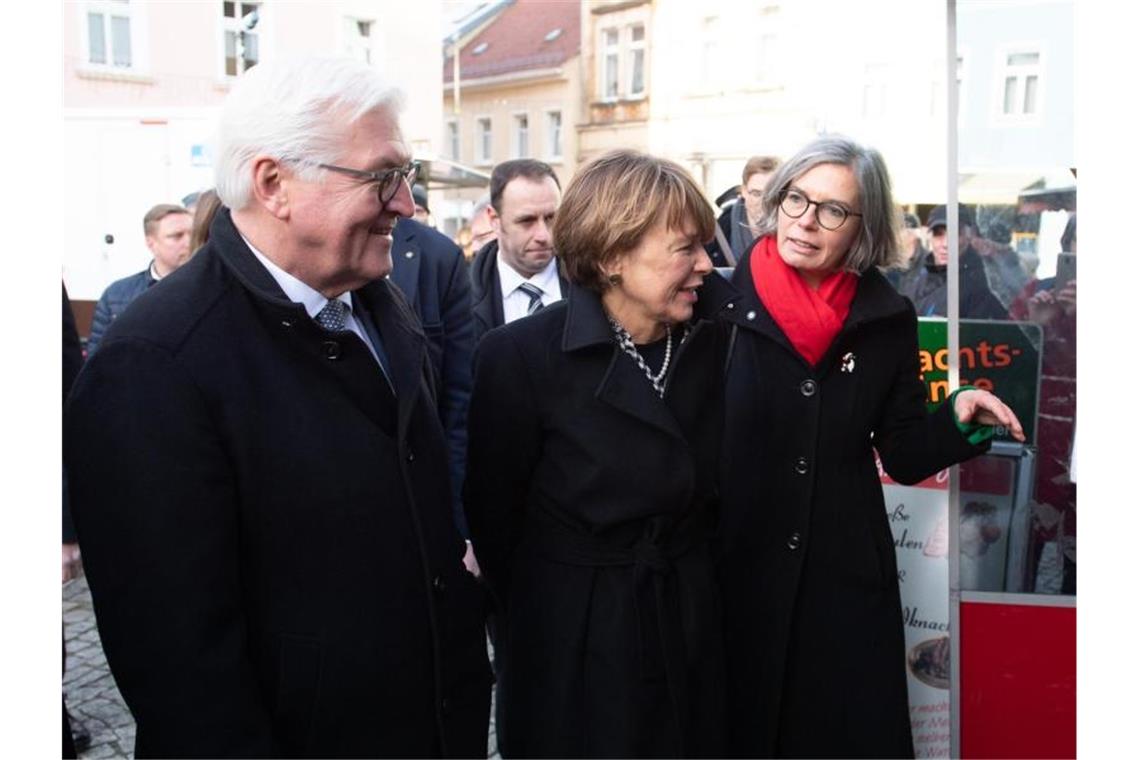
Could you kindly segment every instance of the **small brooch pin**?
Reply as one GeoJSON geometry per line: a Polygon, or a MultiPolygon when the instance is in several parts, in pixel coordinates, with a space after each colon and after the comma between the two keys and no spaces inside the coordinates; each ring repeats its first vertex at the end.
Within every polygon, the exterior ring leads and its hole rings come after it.
{"type": "Polygon", "coordinates": [[[855,354],[852,352],[848,352],[841,357],[841,362],[840,371],[844,373],[853,373],[855,365],[855,354]]]}

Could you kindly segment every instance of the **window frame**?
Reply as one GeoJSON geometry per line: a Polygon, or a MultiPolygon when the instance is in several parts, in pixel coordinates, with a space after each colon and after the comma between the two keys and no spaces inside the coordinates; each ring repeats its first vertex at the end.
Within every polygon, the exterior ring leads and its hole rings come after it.
{"type": "MultiPolygon", "coordinates": [[[[219,45],[217,58],[219,79],[223,82],[233,82],[252,66],[247,68],[238,65],[239,70],[234,74],[229,74],[226,70],[226,33],[232,31],[240,35],[241,11],[241,5],[255,5],[258,12],[258,22],[255,30],[251,32],[257,39],[257,59],[255,65],[266,59],[267,21],[265,14],[267,3],[263,0],[232,0],[235,7],[235,16],[231,18],[224,15],[224,2],[219,3],[218,14],[217,40],[219,45]]],[[[236,57],[237,62],[243,61],[245,57],[236,57]]],[[[235,36],[235,54],[237,39],[235,36]]]]}
{"type": "Polygon", "coordinates": [[[124,75],[145,75],[149,67],[149,52],[145,33],[146,23],[146,4],[135,0],[89,0],[76,4],[82,52],[79,67],[82,71],[124,75]],[[112,17],[126,18],[128,25],[128,40],[130,59],[127,65],[118,65],[114,63],[115,47],[112,17]],[[98,14],[102,17],[105,57],[103,62],[91,61],[92,49],[89,22],[89,14],[98,14]]]}
{"type": "Polygon", "coordinates": [[[529,158],[531,153],[531,144],[529,111],[523,110],[511,112],[511,155],[515,158],[529,158]],[[525,126],[520,127],[525,120],[525,126]]]}
{"type": "Polygon", "coordinates": [[[565,126],[562,108],[549,108],[544,110],[544,146],[547,163],[559,163],[564,160],[565,152],[565,126]],[[556,114],[558,118],[558,127],[559,139],[556,141],[552,139],[552,118],[556,114]],[[553,149],[556,145],[558,149],[556,153],[553,149]]]}
{"type": "Polygon", "coordinates": [[[378,22],[376,18],[347,14],[343,17],[342,30],[342,49],[349,56],[370,66],[375,66],[378,52],[377,43],[378,38],[377,34],[378,22]],[[359,35],[359,26],[362,22],[370,25],[370,33],[367,37],[359,35]],[[361,58],[358,54],[362,50],[365,54],[366,58],[361,58]]]}
{"type": "Polygon", "coordinates": [[[494,146],[493,139],[493,118],[489,115],[477,115],[474,120],[474,129],[475,135],[473,155],[475,165],[489,165],[493,163],[494,146]],[[487,137],[486,141],[488,150],[484,154],[484,133],[487,137]],[[487,127],[485,134],[481,127],[485,122],[487,127]]]}
{"type": "Polygon", "coordinates": [[[997,46],[992,95],[993,126],[1041,126],[1046,102],[1048,61],[1045,42],[1041,40],[1012,42],[997,46]],[[1005,97],[1006,81],[1012,76],[1017,80],[1016,99],[1016,110],[1012,113],[1005,112],[1005,97]],[[1024,113],[1027,80],[1032,76],[1036,76],[1035,108],[1032,113],[1024,113]],[[1035,64],[1010,65],[1009,57],[1017,54],[1036,54],[1038,58],[1035,64]]]}
{"type": "Polygon", "coordinates": [[[445,121],[445,143],[450,160],[460,161],[461,142],[460,135],[460,127],[459,120],[455,118],[450,118],[445,121]]]}
{"type": "Polygon", "coordinates": [[[611,25],[599,28],[598,63],[598,89],[599,99],[606,102],[614,102],[622,98],[622,66],[621,25],[611,25]],[[616,90],[612,95],[607,92],[608,76],[608,65],[607,61],[610,55],[614,55],[614,71],[616,83],[616,90]],[[611,45],[605,41],[608,32],[613,32],[617,40],[611,45]]]}

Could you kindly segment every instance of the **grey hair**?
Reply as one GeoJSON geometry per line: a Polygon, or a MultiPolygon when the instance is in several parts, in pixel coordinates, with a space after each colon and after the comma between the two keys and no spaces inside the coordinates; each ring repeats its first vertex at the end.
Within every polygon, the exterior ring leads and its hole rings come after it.
{"type": "Polygon", "coordinates": [[[837,164],[849,167],[853,172],[859,187],[862,216],[852,218],[861,222],[860,232],[841,264],[845,270],[861,274],[874,266],[883,267],[891,265],[899,255],[896,235],[897,221],[892,196],[890,178],[881,154],[875,149],[863,146],[848,138],[837,135],[824,135],[813,140],[777,169],[764,190],[764,213],[758,226],[759,237],[776,233],[781,194],[799,177],[821,164],[837,164]]]}
{"type": "Polygon", "coordinates": [[[395,119],[402,107],[404,95],[366,64],[348,58],[338,59],[309,58],[262,62],[239,78],[227,96],[220,119],[216,148],[215,174],[217,194],[226,206],[235,210],[244,208],[250,201],[252,186],[251,162],[258,156],[268,156],[293,167],[303,179],[316,182],[324,173],[318,163],[335,163],[344,147],[345,129],[367,114],[383,109],[395,119]]]}

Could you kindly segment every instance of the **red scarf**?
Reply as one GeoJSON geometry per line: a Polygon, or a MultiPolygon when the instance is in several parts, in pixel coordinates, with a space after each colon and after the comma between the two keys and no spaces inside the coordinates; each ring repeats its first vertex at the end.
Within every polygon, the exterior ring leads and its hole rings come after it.
{"type": "Polygon", "coordinates": [[[814,368],[820,361],[840,330],[849,312],[857,288],[857,279],[851,272],[839,271],[825,277],[817,290],[813,290],[794,268],[785,263],[778,253],[775,236],[765,236],[752,248],[750,263],[754,284],[758,297],[799,354],[814,368]]]}

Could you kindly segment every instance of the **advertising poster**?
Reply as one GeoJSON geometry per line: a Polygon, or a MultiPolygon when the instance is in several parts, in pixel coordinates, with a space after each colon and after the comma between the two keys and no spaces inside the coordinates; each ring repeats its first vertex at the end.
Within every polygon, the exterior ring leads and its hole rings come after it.
{"type": "MultiPolygon", "coordinates": [[[[950,753],[949,506],[949,470],[944,470],[914,486],[901,486],[890,479],[880,466],[880,476],[896,552],[906,649],[906,666],[913,737],[917,758],[948,758],[950,753]]],[[[1015,544],[1024,543],[1013,533],[1021,519],[1014,516],[1015,467],[1009,458],[986,456],[962,466],[960,476],[959,572],[962,589],[1001,590],[1016,585],[1009,582],[1018,562],[1009,560],[1015,544]]],[[[998,394],[1018,414],[1030,443],[1034,442],[1039,390],[1041,331],[1035,324],[961,320],[960,381],[998,394]]],[[[928,407],[932,410],[950,396],[946,319],[919,319],[919,354],[920,378],[926,386],[928,407]]],[[[1012,440],[1001,428],[994,440],[1012,440]]]]}
{"type": "Polygon", "coordinates": [[[890,479],[880,468],[886,506],[896,550],[905,636],[907,677],[912,730],[917,758],[948,758],[950,753],[950,694],[948,486],[949,471],[945,470],[915,486],[900,486],[890,479]]]}

